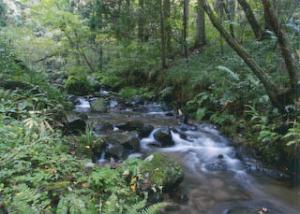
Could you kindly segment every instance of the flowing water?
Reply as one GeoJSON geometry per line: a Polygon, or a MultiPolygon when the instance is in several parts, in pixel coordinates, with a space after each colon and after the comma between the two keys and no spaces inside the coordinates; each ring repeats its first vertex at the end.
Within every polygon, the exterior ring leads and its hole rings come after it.
{"type": "MultiPolygon", "coordinates": [[[[183,166],[185,173],[185,178],[183,182],[180,186],[180,190],[184,193],[183,200],[178,201],[177,205],[165,211],[166,213],[183,214],[205,213],[236,214],[265,213],[300,214],[300,189],[291,188],[284,184],[264,175],[258,175],[248,168],[256,168],[238,158],[235,150],[230,141],[223,136],[216,128],[211,125],[205,124],[198,124],[188,125],[180,124],[174,116],[165,116],[170,114],[157,104],[147,104],[143,106],[143,111],[137,112],[133,109],[120,110],[119,112],[113,111],[103,114],[89,114],[90,119],[105,120],[110,121],[114,123],[121,122],[134,118],[156,127],[148,137],[140,140],[142,153],[162,152],[174,158],[183,166]],[[152,146],[155,142],[154,134],[162,127],[171,127],[171,136],[176,145],[166,148],[160,148],[152,146]]],[[[84,112],[88,112],[89,106],[86,101],[81,99],[75,110],[84,112]]],[[[115,100],[109,104],[114,107],[118,105],[115,100]]],[[[138,157],[140,154],[132,154],[132,156],[138,157]]],[[[102,160],[106,154],[102,154],[102,160]]]]}

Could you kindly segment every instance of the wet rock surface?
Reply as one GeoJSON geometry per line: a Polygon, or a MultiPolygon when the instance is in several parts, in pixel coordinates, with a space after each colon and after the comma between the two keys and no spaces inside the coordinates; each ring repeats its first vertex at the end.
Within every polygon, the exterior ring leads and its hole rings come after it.
{"type": "Polygon", "coordinates": [[[156,132],[154,134],[154,139],[158,142],[161,147],[166,147],[173,146],[175,144],[172,138],[171,131],[169,128],[162,128],[160,129],[156,132]]]}
{"type": "Polygon", "coordinates": [[[70,113],[66,114],[64,119],[65,131],[68,133],[72,133],[77,134],[81,132],[84,132],[86,128],[86,119],[87,119],[86,115],[70,113]]]}
{"type": "Polygon", "coordinates": [[[184,173],[182,167],[175,161],[162,154],[156,153],[147,157],[144,162],[140,165],[140,175],[141,175],[139,183],[139,187],[143,190],[149,190],[153,188],[157,188],[157,190],[161,189],[166,192],[170,191],[178,186],[182,182],[184,177],[184,173]]]}
{"type": "Polygon", "coordinates": [[[107,106],[107,104],[104,98],[96,98],[90,102],[91,108],[92,111],[95,112],[100,113],[104,113],[108,111],[107,106]]]}
{"type": "MultiPolygon", "coordinates": [[[[158,202],[165,198],[164,192],[168,192],[168,198],[179,203],[174,205],[175,209],[166,209],[166,213],[198,213],[249,213],[253,212],[258,213],[264,206],[272,213],[298,213],[293,208],[289,209],[289,205],[285,204],[287,200],[277,193],[285,191],[287,197],[291,193],[288,200],[290,202],[292,198],[296,198],[291,206],[297,206],[296,199],[300,196],[276,184],[266,184],[250,175],[253,166],[249,160],[245,159],[243,154],[239,154],[229,141],[229,140],[222,136],[214,126],[209,124],[180,124],[172,112],[165,109],[156,103],[150,104],[142,100],[134,100],[130,102],[126,102],[113,95],[102,91],[98,97],[85,99],[73,97],[73,102],[76,106],[74,119],[68,120],[74,130],[85,130],[86,126],[91,127],[97,138],[91,147],[92,159],[91,167],[108,166],[115,169],[121,164],[136,158],[144,159],[138,167],[136,185],[138,191],[148,191],[150,202],[158,202]],[[257,205],[253,205],[252,199],[269,199],[257,205]],[[95,107],[95,99],[100,106],[95,107]]],[[[265,177],[263,173],[259,176],[265,177]]],[[[90,169],[90,166],[85,166],[90,169]]]]}

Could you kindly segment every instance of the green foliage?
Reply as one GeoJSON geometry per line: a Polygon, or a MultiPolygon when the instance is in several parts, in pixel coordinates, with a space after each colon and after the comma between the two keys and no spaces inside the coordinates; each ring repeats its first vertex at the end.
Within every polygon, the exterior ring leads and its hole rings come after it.
{"type": "Polygon", "coordinates": [[[263,159],[269,163],[279,162],[280,157],[284,150],[283,144],[281,144],[279,140],[280,140],[282,136],[278,133],[276,132],[277,124],[269,120],[268,116],[263,115],[257,111],[254,107],[249,106],[250,110],[248,112],[251,117],[251,125],[253,130],[258,133],[254,136],[254,141],[255,147],[260,153],[263,157],[263,159]]]}
{"type": "Polygon", "coordinates": [[[95,205],[92,201],[92,199],[88,197],[80,196],[76,195],[76,193],[71,193],[73,194],[70,194],[61,198],[57,206],[56,214],[82,214],[87,213],[94,214],[98,213],[95,205]]]}
{"type": "Polygon", "coordinates": [[[140,214],[155,214],[159,213],[160,210],[168,205],[168,203],[156,203],[158,204],[154,204],[149,207],[146,208],[139,213],[140,214]]]}
{"type": "Polygon", "coordinates": [[[283,140],[287,141],[287,145],[290,146],[298,146],[300,143],[300,125],[299,121],[295,121],[293,124],[293,125],[294,126],[289,129],[287,134],[283,136],[283,140]]]}
{"type": "Polygon", "coordinates": [[[120,96],[127,99],[132,98],[136,96],[143,97],[141,98],[149,99],[153,98],[154,94],[155,93],[151,92],[148,88],[135,88],[129,87],[125,87],[121,89],[119,93],[120,96]]]}
{"type": "Polygon", "coordinates": [[[3,4],[3,0],[1,0],[0,3],[0,27],[2,27],[6,25],[6,16],[5,18],[6,14],[6,7],[4,3],[3,4]]]}
{"type": "Polygon", "coordinates": [[[65,87],[68,93],[76,95],[86,95],[92,92],[93,90],[92,86],[87,77],[86,71],[81,68],[74,68],[70,73],[67,80],[65,82],[65,87]]]}
{"type": "Polygon", "coordinates": [[[156,190],[157,191],[162,191],[163,188],[167,189],[172,187],[178,183],[183,179],[183,172],[181,166],[177,163],[171,160],[166,156],[162,154],[157,153],[152,155],[147,159],[139,164],[139,169],[138,173],[141,180],[145,179],[149,179],[152,185],[151,188],[156,190]]]}
{"type": "Polygon", "coordinates": [[[234,115],[226,113],[227,112],[217,113],[219,112],[215,113],[210,117],[210,120],[215,124],[217,124],[221,126],[221,127],[224,126],[233,126],[236,121],[236,117],[235,119],[234,115]]]}
{"type": "MultiPolygon", "coordinates": [[[[125,211],[119,213],[127,213],[125,205],[130,206],[142,200],[136,193],[131,191],[127,177],[122,174],[129,169],[136,168],[137,160],[135,165],[127,165],[117,170],[106,168],[103,169],[96,167],[91,171],[85,169],[85,165],[89,160],[79,158],[69,154],[69,145],[64,137],[59,130],[52,126],[55,122],[52,114],[46,112],[40,113],[38,107],[44,107],[40,103],[44,100],[34,99],[34,103],[31,103],[30,99],[19,91],[9,91],[0,89],[1,106],[0,123],[0,186],[1,202],[9,213],[41,213],[45,212],[52,213],[99,213],[108,200],[114,195],[119,202],[119,209],[125,211]],[[17,102],[12,102],[15,98],[17,102]]],[[[87,130],[84,138],[85,146],[90,146],[94,141],[91,131],[87,130]]]]}

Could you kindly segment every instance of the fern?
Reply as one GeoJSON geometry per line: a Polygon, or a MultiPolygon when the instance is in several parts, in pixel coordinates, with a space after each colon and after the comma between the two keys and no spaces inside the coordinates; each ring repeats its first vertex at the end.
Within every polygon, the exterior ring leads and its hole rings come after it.
{"type": "Polygon", "coordinates": [[[91,203],[89,198],[82,196],[78,196],[74,193],[70,193],[70,194],[66,196],[61,198],[58,204],[56,212],[58,214],[85,214],[83,213],[95,214],[97,213],[94,205],[91,203]]]}
{"type": "Polygon", "coordinates": [[[287,134],[281,139],[286,140],[287,140],[287,146],[298,145],[300,145],[300,122],[295,122],[292,128],[289,129],[287,134]]]}
{"type": "Polygon", "coordinates": [[[161,203],[157,203],[152,205],[147,208],[146,208],[140,212],[138,213],[141,214],[156,214],[163,208],[169,205],[167,204],[169,203],[163,202],[161,203]]]}

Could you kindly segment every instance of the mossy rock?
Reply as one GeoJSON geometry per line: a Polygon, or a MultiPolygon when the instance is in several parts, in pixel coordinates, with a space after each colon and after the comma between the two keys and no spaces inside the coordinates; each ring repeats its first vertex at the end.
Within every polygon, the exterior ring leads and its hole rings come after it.
{"type": "Polygon", "coordinates": [[[107,105],[106,101],[102,98],[98,98],[96,99],[92,101],[91,101],[90,105],[91,103],[91,108],[93,112],[103,113],[107,112],[107,105]]]}
{"type": "Polygon", "coordinates": [[[139,166],[140,175],[139,184],[141,190],[145,191],[146,189],[155,188],[162,189],[165,193],[175,188],[182,182],[184,177],[184,173],[182,167],[174,160],[165,155],[158,153],[156,153],[151,155],[142,162],[139,166]]]}
{"type": "Polygon", "coordinates": [[[64,119],[65,131],[68,133],[77,133],[84,132],[86,129],[86,122],[84,116],[78,115],[73,113],[70,113],[66,114],[64,119]]]}
{"type": "Polygon", "coordinates": [[[175,143],[172,138],[171,132],[169,128],[165,128],[161,129],[156,132],[155,131],[154,138],[160,143],[161,147],[169,147],[174,145],[175,143]]]}

